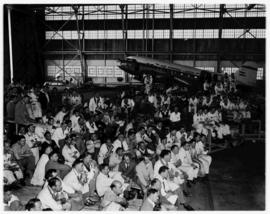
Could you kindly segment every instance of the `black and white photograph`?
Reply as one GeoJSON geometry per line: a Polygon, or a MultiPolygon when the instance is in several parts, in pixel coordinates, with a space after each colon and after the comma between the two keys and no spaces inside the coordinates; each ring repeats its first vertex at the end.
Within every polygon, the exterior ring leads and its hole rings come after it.
{"type": "Polygon", "coordinates": [[[207,3],[174,1],[138,2],[134,1],[76,2],[6,2],[2,4],[2,98],[2,143],[1,184],[2,192],[1,211],[181,211],[267,211],[267,172],[266,119],[266,29],[266,15],[269,4],[248,1],[233,3],[228,1],[207,3]]]}

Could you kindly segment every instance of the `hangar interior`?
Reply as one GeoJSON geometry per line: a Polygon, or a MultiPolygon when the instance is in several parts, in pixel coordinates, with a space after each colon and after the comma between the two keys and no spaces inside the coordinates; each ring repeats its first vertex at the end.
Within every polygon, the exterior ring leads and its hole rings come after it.
{"type": "MultiPolygon", "coordinates": [[[[250,128],[253,132],[249,135],[245,135],[243,126],[237,125],[237,129],[240,133],[236,141],[241,141],[241,146],[236,148],[232,144],[228,144],[216,153],[212,153],[213,162],[209,177],[190,189],[192,196],[188,203],[196,210],[265,210],[265,93],[266,71],[266,6],[262,4],[80,4],[76,5],[62,4],[5,4],[3,12],[4,20],[3,24],[4,74],[4,85],[8,87],[13,82],[22,82],[26,85],[36,84],[39,90],[45,81],[69,81],[73,79],[77,85],[81,86],[89,82],[102,87],[113,86],[132,86],[143,85],[130,74],[119,68],[119,61],[131,56],[139,56],[192,67],[218,74],[235,74],[244,63],[256,71],[256,88],[258,96],[258,103],[250,103],[258,106],[257,117],[254,122],[250,122],[250,128]]],[[[23,205],[41,191],[41,187],[28,185],[13,191],[22,199],[23,205]]],[[[90,90],[82,95],[87,103],[99,89],[90,90]]],[[[60,103],[55,110],[62,104],[62,93],[56,94],[55,100],[60,103]]],[[[83,210],[96,210],[100,208],[96,205],[91,207],[86,206],[83,210]]],[[[15,122],[8,120],[7,125],[15,126],[15,122]]],[[[137,201],[132,206],[138,208],[137,201]]]]}
{"type": "Polygon", "coordinates": [[[265,5],[255,4],[175,4],[123,4],[119,5],[4,5],[4,43],[5,49],[4,60],[5,82],[10,82],[10,60],[13,61],[13,76],[20,79],[30,74],[41,82],[52,79],[57,75],[64,79],[74,78],[80,82],[84,82],[90,79],[95,83],[104,84],[119,84],[136,82],[131,75],[126,74],[117,67],[117,60],[122,59],[126,56],[144,56],[190,66],[214,72],[233,74],[245,62],[255,63],[257,67],[257,80],[263,80],[265,76],[265,5]],[[8,52],[12,46],[12,60],[8,52]],[[11,47],[9,41],[9,35],[12,42],[11,47]]]}

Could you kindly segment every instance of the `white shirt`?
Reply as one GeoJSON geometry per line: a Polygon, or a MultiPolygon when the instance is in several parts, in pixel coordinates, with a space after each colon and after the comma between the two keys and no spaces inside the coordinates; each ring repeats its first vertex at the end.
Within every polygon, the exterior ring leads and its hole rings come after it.
{"type": "Polygon", "coordinates": [[[155,177],[159,176],[159,172],[158,174],[160,167],[165,166],[166,166],[170,169],[168,170],[173,170],[174,172],[177,171],[176,167],[171,163],[170,162],[166,165],[164,160],[161,161],[160,159],[155,163],[154,168],[154,177],[155,177]]]}
{"type": "Polygon", "coordinates": [[[107,155],[108,149],[108,148],[106,144],[104,143],[103,143],[100,148],[98,158],[98,164],[102,164],[104,160],[106,153],[107,155]]]}
{"type": "Polygon", "coordinates": [[[179,150],[179,152],[177,156],[177,158],[179,158],[181,160],[182,164],[182,166],[186,166],[192,164],[193,162],[191,158],[191,155],[189,151],[186,151],[182,146],[179,150]]]}
{"type": "Polygon", "coordinates": [[[90,134],[95,133],[98,129],[95,123],[96,122],[94,122],[90,124],[89,120],[88,122],[87,120],[86,124],[85,124],[88,129],[90,134]]]}
{"type": "Polygon", "coordinates": [[[56,123],[57,122],[59,121],[60,125],[63,121],[63,119],[66,114],[67,113],[65,113],[61,111],[57,113],[54,119],[56,123]]]}
{"type": "Polygon", "coordinates": [[[176,112],[172,112],[171,114],[170,112],[170,121],[173,122],[177,122],[181,120],[181,113],[180,112],[174,113],[176,112]]]}
{"type": "Polygon", "coordinates": [[[108,189],[109,189],[111,184],[111,183],[115,180],[107,176],[101,172],[100,172],[96,179],[96,189],[99,196],[103,196],[108,189]]]}
{"type": "Polygon", "coordinates": [[[121,107],[124,108],[133,108],[135,105],[134,101],[132,99],[128,99],[127,103],[126,104],[125,99],[123,99],[121,103],[121,107]]]}
{"type": "Polygon", "coordinates": [[[42,209],[50,208],[54,211],[59,211],[63,210],[62,205],[56,201],[54,199],[48,188],[49,188],[49,186],[45,186],[47,187],[44,187],[38,195],[37,198],[40,199],[40,200],[42,204],[42,209]]]}
{"type": "Polygon", "coordinates": [[[63,181],[66,185],[70,187],[75,191],[80,191],[84,194],[88,192],[89,192],[89,184],[88,182],[83,185],[79,182],[78,177],[80,176],[74,168],[64,177],[63,181]]]}
{"type": "Polygon", "coordinates": [[[97,107],[102,108],[104,108],[104,102],[103,98],[99,97],[99,98],[92,97],[89,102],[89,110],[93,112],[95,112],[95,111],[97,107]]]}
{"type": "Polygon", "coordinates": [[[128,150],[128,146],[126,140],[125,140],[121,143],[122,142],[118,139],[116,139],[113,144],[113,148],[114,146],[113,151],[114,152],[115,152],[117,148],[122,147],[123,147],[124,151],[127,151],[128,150]]]}
{"type": "Polygon", "coordinates": [[[197,155],[200,155],[208,153],[204,150],[204,146],[202,142],[200,141],[198,141],[197,143],[196,141],[195,148],[197,155]]]}
{"type": "Polygon", "coordinates": [[[74,115],[73,114],[70,118],[70,119],[72,123],[72,129],[74,129],[77,125],[78,127],[78,119],[81,117],[74,115]]]}
{"type": "Polygon", "coordinates": [[[41,142],[45,141],[45,139],[44,135],[45,131],[46,131],[44,127],[40,125],[37,125],[35,128],[35,133],[38,138],[37,140],[41,142]]]}
{"type": "Polygon", "coordinates": [[[72,145],[71,144],[70,148],[66,145],[65,145],[62,150],[62,154],[65,160],[65,164],[70,165],[68,166],[72,166],[73,163],[80,155],[79,151],[72,145]],[[74,159],[74,154],[77,157],[75,158],[74,159]]]}
{"type": "MultiPolygon", "coordinates": [[[[161,184],[161,194],[162,196],[166,196],[168,191],[174,191],[180,187],[176,184],[167,179],[163,178],[159,175],[157,175],[156,178],[160,180],[161,184]]],[[[170,202],[173,204],[175,203],[177,199],[177,195],[173,195],[174,197],[169,199],[170,198],[168,198],[170,202]]]]}
{"type": "Polygon", "coordinates": [[[60,147],[59,144],[59,140],[61,140],[65,139],[65,138],[67,134],[67,132],[66,134],[60,126],[59,128],[57,128],[54,132],[52,136],[52,140],[54,140],[58,147],[60,147]]]}

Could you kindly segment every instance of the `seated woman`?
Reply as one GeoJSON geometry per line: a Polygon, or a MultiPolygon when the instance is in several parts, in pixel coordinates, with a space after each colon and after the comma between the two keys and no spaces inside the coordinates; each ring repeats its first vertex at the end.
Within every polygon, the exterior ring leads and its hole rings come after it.
{"type": "Polygon", "coordinates": [[[5,185],[9,185],[17,182],[22,179],[23,179],[23,174],[21,169],[17,162],[16,161],[13,152],[10,147],[10,142],[8,141],[4,141],[4,183],[5,185]]]}
{"type": "Polygon", "coordinates": [[[42,186],[44,184],[45,168],[46,165],[49,160],[49,155],[52,151],[52,147],[49,145],[47,145],[45,144],[46,147],[44,149],[44,154],[42,154],[42,155],[36,166],[36,167],[35,171],[31,180],[31,184],[37,186],[42,186]]]}

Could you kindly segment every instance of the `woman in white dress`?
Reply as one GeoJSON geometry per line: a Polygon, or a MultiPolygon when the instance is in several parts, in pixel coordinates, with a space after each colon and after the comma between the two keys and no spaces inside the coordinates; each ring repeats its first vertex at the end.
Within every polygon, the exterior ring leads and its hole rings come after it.
{"type": "Polygon", "coordinates": [[[31,180],[31,184],[35,186],[42,186],[44,184],[45,172],[45,167],[47,163],[49,160],[49,156],[48,156],[52,151],[52,147],[49,145],[47,145],[44,149],[44,154],[42,154],[42,155],[36,166],[36,167],[35,171],[31,180]]]}

